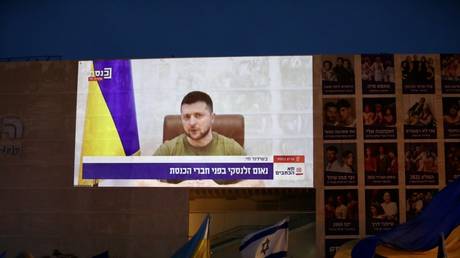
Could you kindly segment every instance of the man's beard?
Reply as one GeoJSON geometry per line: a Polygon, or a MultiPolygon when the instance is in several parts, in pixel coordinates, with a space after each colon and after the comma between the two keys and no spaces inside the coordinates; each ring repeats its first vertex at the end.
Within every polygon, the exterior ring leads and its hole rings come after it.
{"type": "Polygon", "coordinates": [[[193,140],[198,141],[202,139],[207,136],[211,129],[211,127],[208,127],[208,129],[206,131],[202,133],[200,132],[198,136],[193,137],[189,132],[185,132],[186,136],[192,139],[193,140]]]}

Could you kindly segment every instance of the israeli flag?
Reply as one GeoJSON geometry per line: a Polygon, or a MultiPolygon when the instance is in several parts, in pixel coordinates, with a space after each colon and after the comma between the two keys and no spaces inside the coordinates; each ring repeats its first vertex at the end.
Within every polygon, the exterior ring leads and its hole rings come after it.
{"type": "Polygon", "coordinates": [[[241,254],[242,258],[278,258],[287,257],[288,245],[288,218],[287,218],[272,226],[246,236],[242,241],[239,249],[241,254]]]}

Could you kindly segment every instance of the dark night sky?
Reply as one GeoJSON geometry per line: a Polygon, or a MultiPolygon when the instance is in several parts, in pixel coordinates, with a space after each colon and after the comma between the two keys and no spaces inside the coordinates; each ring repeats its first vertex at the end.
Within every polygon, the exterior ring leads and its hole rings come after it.
{"type": "Polygon", "coordinates": [[[427,1],[344,1],[334,0],[326,1],[314,0],[308,1],[286,0],[222,0],[176,1],[171,0],[149,1],[127,0],[101,1],[84,0],[74,1],[24,1],[2,0],[0,4],[0,58],[32,56],[60,56],[65,59],[131,58],[268,55],[318,54],[339,53],[445,53],[460,52],[460,1],[449,0],[427,1]]]}

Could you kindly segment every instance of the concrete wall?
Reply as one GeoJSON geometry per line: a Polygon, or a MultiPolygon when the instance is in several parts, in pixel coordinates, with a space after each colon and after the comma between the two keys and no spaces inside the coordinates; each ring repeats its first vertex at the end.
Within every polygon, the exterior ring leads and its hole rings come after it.
{"type": "Polygon", "coordinates": [[[84,257],[89,257],[105,250],[110,250],[111,257],[168,257],[187,240],[188,226],[188,191],[181,189],[129,188],[73,188],[73,179],[75,112],[77,69],[77,62],[31,62],[27,63],[0,63],[0,122],[0,164],[0,251],[8,249],[8,257],[12,257],[20,251],[28,250],[37,257],[51,254],[54,249],[84,257]],[[12,130],[11,124],[16,124],[16,131],[12,130]],[[19,132],[22,125],[23,133],[19,132]]]}

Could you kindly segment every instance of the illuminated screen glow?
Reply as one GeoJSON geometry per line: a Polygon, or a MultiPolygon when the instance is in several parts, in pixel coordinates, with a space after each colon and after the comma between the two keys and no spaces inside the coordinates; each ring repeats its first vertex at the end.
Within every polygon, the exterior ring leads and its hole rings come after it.
{"type": "Polygon", "coordinates": [[[312,56],[307,56],[239,57],[83,61],[79,62],[74,181],[74,185],[161,187],[313,187],[313,115],[312,56]],[[200,101],[180,106],[184,96],[193,91],[203,91],[212,98],[214,117],[205,103],[200,101]],[[185,129],[187,133],[159,148],[164,142],[164,130],[175,137],[175,131],[185,129]],[[164,120],[167,115],[176,115],[176,129],[164,128],[164,120]],[[217,131],[218,122],[222,132],[223,138],[212,133],[217,131]],[[207,146],[198,146],[211,140],[207,146]],[[176,155],[165,155],[172,152],[176,155]]]}

